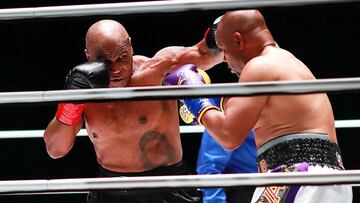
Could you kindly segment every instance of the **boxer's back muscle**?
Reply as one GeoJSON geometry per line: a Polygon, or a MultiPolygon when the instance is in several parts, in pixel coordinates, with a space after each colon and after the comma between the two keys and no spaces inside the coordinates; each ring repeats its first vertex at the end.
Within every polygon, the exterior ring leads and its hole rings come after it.
{"type": "MultiPolygon", "coordinates": [[[[262,145],[265,142],[278,136],[291,133],[306,132],[311,132],[328,133],[330,140],[336,142],[336,134],[334,130],[333,114],[330,102],[326,94],[321,93],[319,94],[291,95],[270,95],[255,128],[258,146],[262,145]]],[[[269,72],[271,71],[277,78],[272,80],[314,80],[315,78],[308,68],[301,62],[288,52],[281,50],[269,55],[269,61],[274,61],[274,65],[269,72]]]]}

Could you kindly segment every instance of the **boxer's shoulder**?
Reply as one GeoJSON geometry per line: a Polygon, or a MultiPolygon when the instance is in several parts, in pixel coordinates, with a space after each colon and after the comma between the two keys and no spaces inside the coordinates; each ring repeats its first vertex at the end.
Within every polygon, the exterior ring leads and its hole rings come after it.
{"type": "Polygon", "coordinates": [[[137,72],[143,64],[147,62],[149,59],[150,61],[150,58],[142,55],[134,55],[133,58],[133,66],[134,72],[137,72]]]}

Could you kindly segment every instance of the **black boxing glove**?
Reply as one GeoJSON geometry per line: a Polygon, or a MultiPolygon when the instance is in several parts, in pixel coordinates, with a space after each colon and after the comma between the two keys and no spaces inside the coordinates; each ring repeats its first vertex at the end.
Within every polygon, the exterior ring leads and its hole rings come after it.
{"type": "Polygon", "coordinates": [[[64,89],[81,89],[100,88],[104,88],[108,87],[109,83],[109,64],[105,62],[93,61],[91,62],[87,62],[79,65],[75,67],[70,71],[66,77],[64,89]]]}
{"type": "MultiPolygon", "coordinates": [[[[103,62],[87,62],[73,68],[66,77],[65,84],[65,89],[78,89],[101,88],[108,87],[109,81],[108,64],[103,62]]],[[[78,123],[82,115],[82,113],[85,108],[85,104],[63,103],[59,103],[56,114],[56,119],[64,124],[71,126],[78,123]]]]}
{"type": "Polygon", "coordinates": [[[218,22],[221,20],[222,16],[221,16],[217,18],[213,23],[207,30],[205,33],[204,38],[207,46],[211,52],[216,53],[220,52],[221,50],[216,44],[215,36],[218,22]]]}

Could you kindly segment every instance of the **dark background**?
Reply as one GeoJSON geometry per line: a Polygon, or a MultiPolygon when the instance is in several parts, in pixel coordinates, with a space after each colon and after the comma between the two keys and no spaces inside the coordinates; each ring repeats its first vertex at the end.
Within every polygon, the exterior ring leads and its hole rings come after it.
{"type": "MultiPolygon", "coordinates": [[[[194,11],[188,12],[139,14],[112,16],[93,16],[70,18],[29,19],[0,21],[0,78],[0,92],[16,91],[55,90],[62,88],[65,75],[74,65],[84,62],[85,58],[83,51],[85,32],[90,25],[99,19],[108,18],[117,20],[123,24],[131,35],[135,54],[150,56],[154,55],[158,50],[167,46],[176,45],[191,46],[201,39],[205,30],[217,16],[222,15],[225,11],[221,10],[211,11],[194,11]]],[[[265,16],[268,25],[279,45],[290,51],[307,65],[317,78],[359,77],[360,73],[359,65],[360,3],[325,4],[309,6],[275,7],[259,8],[265,16]]],[[[44,142],[41,138],[17,139],[0,139],[1,154],[0,180],[37,179],[70,178],[92,177],[96,176],[97,169],[96,161],[92,145],[87,137],[79,137],[71,152],[66,157],[53,161],[46,153],[44,142]]],[[[53,116],[57,105],[0,105],[0,130],[21,130],[44,129],[53,116]]],[[[357,153],[359,128],[348,128],[346,129],[337,129],[339,145],[342,149],[345,168],[350,169],[360,169],[360,159],[357,153]]],[[[358,107],[360,101],[359,92],[329,94],[333,106],[336,120],[347,119],[358,119],[360,115],[358,107]]],[[[74,194],[72,195],[51,195],[0,196],[0,202],[16,202],[20,201],[31,202],[48,202],[52,201],[85,202],[85,194],[74,194]]],[[[64,1],[40,1],[36,3],[28,1],[0,1],[0,8],[64,5],[87,3],[101,3],[97,1],[64,1]]],[[[182,137],[184,152],[184,158],[194,170],[200,138],[200,134],[189,135],[185,133],[182,137]]],[[[237,80],[222,64],[207,72],[214,82],[227,82],[237,80]]],[[[354,202],[360,202],[360,195],[358,189],[354,188],[354,202]]],[[[112,1],[101,1],[105,3],[112,1]]]]}

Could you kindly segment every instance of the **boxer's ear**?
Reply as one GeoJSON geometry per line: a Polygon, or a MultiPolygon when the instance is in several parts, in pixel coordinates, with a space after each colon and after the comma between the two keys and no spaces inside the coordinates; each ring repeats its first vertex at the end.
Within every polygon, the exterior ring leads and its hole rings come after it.
{"type": "Polygon", "coordinates": [[[90,60],[90,56],[89,52],[85,47],[84,52],[87,59],[88,60],[90,60]]]}
{"type": "Polygon", "coordinates": [[[233,36],[234,38],[234,40],[236,44],[236,47],[237,45],[240,51],[241,51],[243,50],[245,46],[244,45],[244,41],[242,36],[239,32],[235,32],[233,36]]]}

